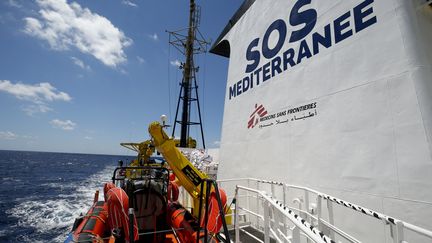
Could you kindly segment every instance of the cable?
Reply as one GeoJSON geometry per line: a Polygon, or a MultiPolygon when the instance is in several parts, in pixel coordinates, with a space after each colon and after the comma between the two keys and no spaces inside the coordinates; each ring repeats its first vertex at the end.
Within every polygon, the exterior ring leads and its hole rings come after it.
{"type": "MultiPolygon", "coordinates": [[[[204,54],[204,67],[203,76],[204,76],[202,80],[203,85],[202,92],[202,110],[205,111],[205,90],[206,78],[207,60],[207,50],[204,54]]],[[[204,128],[204,124],[206,124],[206,114],[204,111],[202,114],[203,126],[203,130],[205,130],[204,128]]]]}
{"type": "Polygon", "coordinates": [[[169,119],[169,124],[172,124],[171,117],[172,114],[171,109],[171,90],[170,83],[171,85],[170,71],[170,67],[171,49],[171,45],[169,40],[168,45],[168,57],[167,61],[168,81],[167,80],[168,88],[168,101],[169,119]]]}

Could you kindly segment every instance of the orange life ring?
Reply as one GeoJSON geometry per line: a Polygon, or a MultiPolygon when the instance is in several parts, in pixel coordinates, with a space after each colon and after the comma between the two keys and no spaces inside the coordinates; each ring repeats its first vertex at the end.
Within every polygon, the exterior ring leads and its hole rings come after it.
{"type": "Polygon", "coordinates": [[[116,187],[114,183],[110,182],[106,183],[104,185],[104,198],[106,202],[107,200],[107,194],[110,189],[111,191],[111,189],[116,187]]]}
{"type": "MultiPolygon", "coordinates": [[[[118,187],[114,187],[109,190],[106,194],[107,203],[108,207],[108,224],[111,230],[117,228],[122,229],[125,236],[126,241],[129,241],[129,217],[128,213],[129,205],[129,199],[125,191],[118,187]]],[[[134,239],[137,240],[139,239],[137,222],[134,217],[134,239]]]]}
{"type": "MultiPolygon", "coordinates": [[[[170,224],[176,231],[177,236],[180,238],[180,242],[197,242],[198,237],[200,243],[205,242],[204,237],[205,233],[203,231],[197,232],[196,229],[198,227],[198,223],[196,219],[191,215],[189,211],[188,211],[178,203],[170,203],[168,206],[168,221],[170,224]]],[[[207,242],[211,243],[215,243],[219,242],[215,239],[214,235],[209,233],[207,236],[208,238],[207,242]]]]}
{"type": "MultiPolygon", "coordinates": [[[[218,233],[222,226],[222,219],[220,213],[219,207],[215,191],[210,192],[209,200],[209,204],[208,209],[209,207],[207,227],[208,231],[214,233],[214,234],[218,233]]],[[[225,210],[227,199],[227,197],[225,192],[223,189],[219,188],[219,193],[223,207],[224,207],[225,210]]],[[[201,219],[201,227],[205,227],[205,214],[204,214],[201,219]]]]}

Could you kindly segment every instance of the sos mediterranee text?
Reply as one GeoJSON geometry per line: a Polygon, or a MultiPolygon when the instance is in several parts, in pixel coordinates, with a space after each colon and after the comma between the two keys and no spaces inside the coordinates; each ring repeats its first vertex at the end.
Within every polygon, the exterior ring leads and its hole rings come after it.
{"type": "Polygon", "coordinates": [[[377,22],[377,18],[374,14],[373,4],[375,0],[366,0],[338,17],[328,24],[324,26],[322,30],[311,33],[316,24],[318,15],[316,10],[312,8],[300,10],[306,8],[310,4],[312,0],[298,0],[291,10],[289,17],[289,23],[291,27],[302,26],[300,29],[287,33],[288,28],[285,20],[281,19],[275,20],[267,29],[262,39],[258,37],[251,41],[246,50],[246,58],[248,62],[245,72],[246,76],[229,87],[229,99],[234,98],[269,80],[273,77],[284,72],[290,68],[299,64],[304,60],[312,57],[318,54],[322,48],[329,48],[338,43],[369,27],[377,22]],[[270,36],[274,31],[278,31],[278,38],[275,47],[269,47],[269,42],[270,36]],[[285,43],[293,43],[301,41],[296,49],[291,48],[281,51],[285,43]],[[269,60],[259,67],[261,58],[269,60]]]}

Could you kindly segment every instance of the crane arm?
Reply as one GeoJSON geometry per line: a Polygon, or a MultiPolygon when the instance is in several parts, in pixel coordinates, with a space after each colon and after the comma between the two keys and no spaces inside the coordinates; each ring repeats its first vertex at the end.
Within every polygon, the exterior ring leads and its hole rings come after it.
{"type": "Polygon", "coordinates": [[[181,152],[175,145],[175,141],[168,136],[163,129],[163,126],[158,122],[152,122],[149,126],[149,132],[153,140],[153,144],[156,148],[163,156],[178,179],[180,183],[188,192],[191,196],[198,200],[201,188],[200,185],[208,176],[197,169],[193,165],[181,152]]]}

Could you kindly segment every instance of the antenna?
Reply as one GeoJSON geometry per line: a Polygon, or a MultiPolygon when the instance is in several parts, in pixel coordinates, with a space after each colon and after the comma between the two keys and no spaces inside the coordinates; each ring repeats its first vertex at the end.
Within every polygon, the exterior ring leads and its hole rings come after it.
{"type": "Polygon", "coordinates": [[[200,7],[196,5],[194,0],[190,0],[189,28],[173,31],[167,31],[169,34],[169,43],[177,49],[181,54],[185,56],[185,62],[181,63],[180,67],[183,71],[183,76],[177,105],[172,136],[174,137],[177,123],[181,126],[180,147],[188,147],[190,126],[195,125],[200,125],[203,148],[205,148],[205,143],[202,122],[199,100],[198,93],[198,88],[196,74],[200,68],[194,64],[194,55],[207,52],[207,47],[211,42],[206,41],[198,29],[201,14],[200,7]],[[191,121],[190,118],[191,108],[192,102],[196,102],[199,119],[199,121],[191,121]],[[182,111],[181,120],[178,119],[180,104],[181,102],[182,111]]]}

